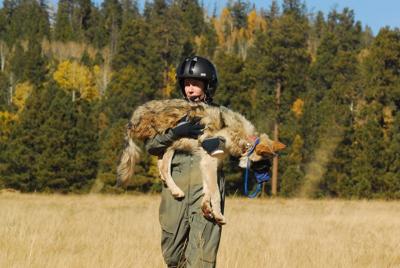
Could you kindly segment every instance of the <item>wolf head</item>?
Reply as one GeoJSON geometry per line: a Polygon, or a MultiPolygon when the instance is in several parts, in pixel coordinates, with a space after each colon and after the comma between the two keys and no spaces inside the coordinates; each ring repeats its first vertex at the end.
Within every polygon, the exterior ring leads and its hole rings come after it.
{"type": "Polygon", "coordinates": [[[247,150],[242,154],[239,165],[242,169],[247,167],[247,161],[256,162],[269,158],[273,157],[278,152],[287,147],[281,142],[271,140],[266,133],[262,133],[259,138],[259,142],[254,149],[253,147],[255,140],[255,138],[249,138],[250,141],[247,146],[247,150]],[[253,152],[249,154],[250,150],[253,150],[253,152]]]}

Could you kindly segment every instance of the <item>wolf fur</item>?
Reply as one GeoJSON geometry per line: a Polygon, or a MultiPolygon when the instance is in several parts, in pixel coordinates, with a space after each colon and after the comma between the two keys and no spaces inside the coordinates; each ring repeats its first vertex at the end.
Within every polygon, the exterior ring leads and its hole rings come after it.
{"type": "MultiPolygon", "coordinates": [[[[189,151],[195,154],[199,154],[201,158],[200,167],[202,171],[203,187],[204,196],[202,202],[202,209],[205,215],[212,215],[219,224],[226,224],[225,219],[221,212],[220,203],[221,203],[219,189],[217,182],[217,170],[223,158],[228,155],[239,157],[242,168],[247,164],[247,152],[252,146],[257,133],[254,126],[240,114],[232,111],[225,107],[208,105],[201,103],[192,103],[179,99],[157,100],[148,102],[138,107],[134,112],[128,125],[126,135],[127,145],[122,154],[121,160],[117,170],[118,174],[118,185],[125,185],[134,172],[134,167],[139,158],[140,150],[133,140],[145,140],[164,133],[169,129],[177,125],[185,115],[189,120],[200,117],[200,124],[205,126],[203,134],[196,139],[182,138],[176,141],[167,149],[162,158],[158,160],[158,166],[161,178],[165,183],[175,198],[185,197],[183,191],[176,185],[171,176],[171,162],[175,150],[189,151]],[[225,139],[225,147],[224,154],[217,157],[212,157],[200,146],[201,142],[210,137],[221,137],[225,139]]],[[[282,143],[270,140],[266,134],[261,134],[260,141],[250,159],[256,162],[286,147],[282,143]]]]}

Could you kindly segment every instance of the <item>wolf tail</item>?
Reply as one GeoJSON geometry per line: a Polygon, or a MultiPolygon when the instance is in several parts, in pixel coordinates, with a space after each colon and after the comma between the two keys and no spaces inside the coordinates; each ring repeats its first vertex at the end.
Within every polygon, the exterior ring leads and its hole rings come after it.
{"type": "Polygon", "coordinates": [[[125,149],[124,149],[121,157],[120,162],[117,168],[117,181],[116,185],[117,187],[121,186],[125,187],[128,183],[134,172],[135,164],[139,161],[140,157],[141,150],[140,149],[133,141],[128,134],[126,141],[126,145],[125,149]]]}

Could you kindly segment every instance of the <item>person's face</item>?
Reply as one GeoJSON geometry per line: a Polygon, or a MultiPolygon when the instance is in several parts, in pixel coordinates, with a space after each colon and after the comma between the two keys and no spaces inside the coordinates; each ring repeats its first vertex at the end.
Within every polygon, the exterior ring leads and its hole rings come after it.
{"type": "Polygon", "coordinates": [[[203,81],[195,79],[190,78],[186,78],[184,82],[184,88],[186,96],[190,101],[197,102],[204,101],[205,97],[204,86],[205,86],[203,81]]]}

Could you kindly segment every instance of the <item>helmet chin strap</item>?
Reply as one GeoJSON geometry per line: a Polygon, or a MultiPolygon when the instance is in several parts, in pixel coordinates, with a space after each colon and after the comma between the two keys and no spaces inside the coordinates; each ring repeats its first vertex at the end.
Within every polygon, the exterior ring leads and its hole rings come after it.
{"type": "Polygon", "coordinates": [[[203,99],[198,101],[195,100],[199,97],[197,96],[193,96],[189,98],[185,96],[184,98],[188,101],[191,102],[195,103],[200,102],[202,102],[206,104],[211,104],[212,102],[212,98],[207,95],[205,95],[203,99]]]}
{"type": "Polygon", "coordinates": [[[192,96],[187,99],[192,102],[202,101],[204,100],[197,99],[201,96],[192,96]]]}

